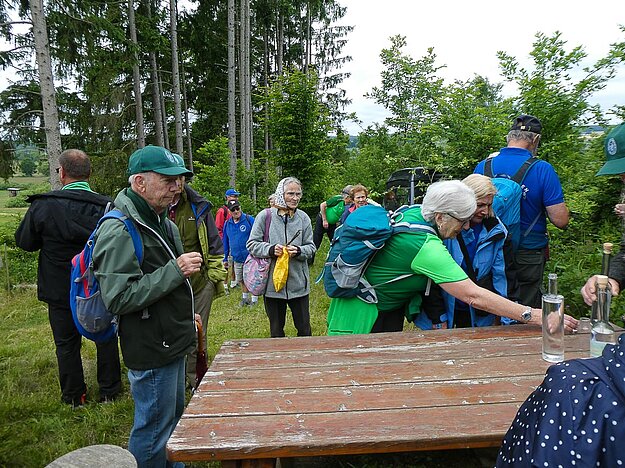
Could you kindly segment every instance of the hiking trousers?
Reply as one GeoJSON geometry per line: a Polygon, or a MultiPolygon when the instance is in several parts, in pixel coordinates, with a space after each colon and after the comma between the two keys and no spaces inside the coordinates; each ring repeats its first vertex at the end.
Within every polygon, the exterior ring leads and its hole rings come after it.
{"type": "MultiPolygon", "coordinates": [[[[49,304],[48,308],[50,324],[55,344],[59,373],[59,378],[63,401],[70,404],[79,402],[82,395],[86,393],[86,387],[80,351],[81,351],[82,338],[74,323],[70,307],[49,304]]],[[[99,387],[100,398],[114,398],[121,390],[121,368],[119,356],[117,336],[106,343],[96,343],[97,355],[97,379],[99,387]]]]}
{"type": "Polygon", "coordinates": [[[286,320],[286,309],[287,304],[291,310],[294,324],[297,330],[297,336],[311,336],[311,331],[309,309],[309,294],[301,297],[291,299],[271,298],[264,296],[264,300],[265,310],[270,322],[271,337],[285,337],[284,328],[286,320]]]}

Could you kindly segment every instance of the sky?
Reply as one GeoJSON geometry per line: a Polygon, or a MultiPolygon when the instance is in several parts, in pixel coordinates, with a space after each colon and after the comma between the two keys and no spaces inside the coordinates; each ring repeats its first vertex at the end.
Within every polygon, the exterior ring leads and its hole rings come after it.
{"type": "MultiPolygon", "coordinates": [[[[538,31],[550,36],[557,31],[561,32],[569,50],[581,44],[588,55],[585,65],[590,65],[607,54],[610,44],[625,41],[625,34],[619,30],[618,24],[625,24],[625,2],[621,0],[601,0],[597,2],[574,0],[546,0],[535,2],[513,4],[499,0],[476,0],[471,2],[454,0],[339,0],[348,12],[340,23],[354,26],[343,53],[352,57],[353,61],[345,65],[342,71],[351,73],[351,77],[345,80],[342,87],[347,91],[347,97],[353,101],[346,111],[355,112],[363,126],[352,123],[344,125],[353,136],[374,122],[383,123],[386,115],[384,109],[362,95],[380,84],[381,65],[379,55],[382,49],[390,46],[390,37],[399,34],[408,38],[404,52],[416,60],[425,55],[429,47],[433,47],[438,59],[437,65],[447,65],[439,74],[448,81],[470,79],[476,74],[488,77],[491,82],[503,82],[498,69],[497,51],[502,50],[517,58],[521,64],[527,66],[531,64],[529,54],[538,31]]],[[[606,88],[594,96],[593,103],[600,103],[605,110],[615,105],[625,105],[625,63],[606,88]]],[[[505,85],[504,95],[514,94],[513,85],[505,85]]]]}

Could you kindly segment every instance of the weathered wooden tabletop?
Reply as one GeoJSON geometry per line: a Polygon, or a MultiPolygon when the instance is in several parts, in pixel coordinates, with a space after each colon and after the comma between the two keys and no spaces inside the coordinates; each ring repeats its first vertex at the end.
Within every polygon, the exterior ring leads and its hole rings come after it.
{"type": "MultiPolygon", "coordinates": [[[[272,466],[274,458],[486,447],[499,446],[520,405],[542,380],[549,363],[541,359],[541,328],[523,325],[514,326],[345,336],[239,340],[225,342],[185,411],[167,446],[169,459],[177,461],[221,460],[225,466],[236,465],[226,460],[249,460],[237,466],[272,466]]],[[[589,338],[588,334],[566,336],[566,359],[588,356],[589,338]]]]}

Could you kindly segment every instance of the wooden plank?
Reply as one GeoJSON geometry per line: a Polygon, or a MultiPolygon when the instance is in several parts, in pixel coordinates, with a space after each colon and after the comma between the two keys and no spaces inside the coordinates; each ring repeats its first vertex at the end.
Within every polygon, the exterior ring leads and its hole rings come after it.
{"type": "Polygon", "coordinates": [[[218,355],[226,355],[233,352],[275,352],[316,350],[320,351],[341,348],[372,347],[379,348],[390,346],[435,343],[469,341],[492,338],[524,338],[537,337],[541,335],[540,327],[528,325],[515,325],[513,326],[503,326],[445,330],[409,331],[398,333],[387,333],[333,336],[297,337],[290,337],[275,339],[268,339],[264,338],[256,339],[229,340],[223,343],[218,355]]]}
{"type": "MultiPolygon", "coordinates": [[[[542,337],[505,338],[494,337],[487,339],[457,343],[450,347],[448,342],[438,343],[427,343],[399,344],[395,346],[378,347],[340,348],[322,350],[310,349],[295,351],[268,351],[231,353],[215,360],[211,366],[211,371],[224,371],[230,369],[240,369],[265,367],[280,368],[288,368],[319,365],[334,366],[351,365],[363,363],[372,363],[383,365],[389,362],[421,363],[434,360],[453,359],[468,356],[479,358],[507,357],[511,360],[523,355],[534,355],[542,350],[542,337]]],[[[567,357],[576,352],[581,352],[588,349],[587,339],[571,337],[566,342],[565,352],[567,357]]]]}
{"type": "MultiPolygon", "coordinates": [[[[252,389],[256,390],[298,388],[312,387],[316,388],[340,386],[350,386],[447,380],[465,380],[536,375],[543,375],[550,364],[542,360],[541,354],[535,353],[518,357],[513,360],[504,359],[500,357],[475,359],[469,358],[429,362],[425,365],[421,363],[408,364],[404,362],[389,362],[382,365],[377,364],[309,367],[301,368],[250,368],[235,370],[216,371],[209,369],[198,389],[201,392],[211,391],[252,389]]],[[[585,357],[586,353],[577,353],[570,357],[585,357]]]]}
{"type": "Polygon", "coordinates": [[[541,383],[543,378],[542,374],[518,378],[513,380],[507,377],[494,379],[437,383],[427,382],[390,385],[378,385],[314,388],[298,388],[279,390],[269,390],[196,392],[186,409],[183,417],[210,417],[313,413],[320,413],[380,410],[453,406],[472,404],[485,404],[523,402],[532,391],[541,383]]]}
{"type": "Polygon", "coordinates": [[[167,445],[168,457],[174,461],[194,461],[335,455],[485,447],[499,445],[518,409],[517,403],[490,404],[380,411],[341,412],[321,414],[210,418],[182,418],[167,445]]]}

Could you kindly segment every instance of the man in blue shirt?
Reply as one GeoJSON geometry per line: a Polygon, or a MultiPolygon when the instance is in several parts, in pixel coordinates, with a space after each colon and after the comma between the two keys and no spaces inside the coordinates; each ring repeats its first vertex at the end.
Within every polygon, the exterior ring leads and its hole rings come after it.
{"type": "MultiPolygon", "coordinates": [[[[520,293],[519,302],[534,307],[541,307],[541,288],[548,247],[547,226],[547,217],[557,228],[564,229],[569,223],[569,213],[565,203],[561,184],[553,166],[545,161],[538,161],[528,171],[522,185],[523,193],[521,204],[521,241],[515,256],[520,293]]],[[[507,175],[512,177],[526,160],[535,155],[540,142],[542,125],[536,117],[529,115],[522,115],[516,118],[507,136],[507,147],[501,149],[498,155],[493,158],[492,168],[495,175],[507,175]]],[[[483,174],[485,161],[481,161],[475,168],[474,173],[483,174]]]]}

